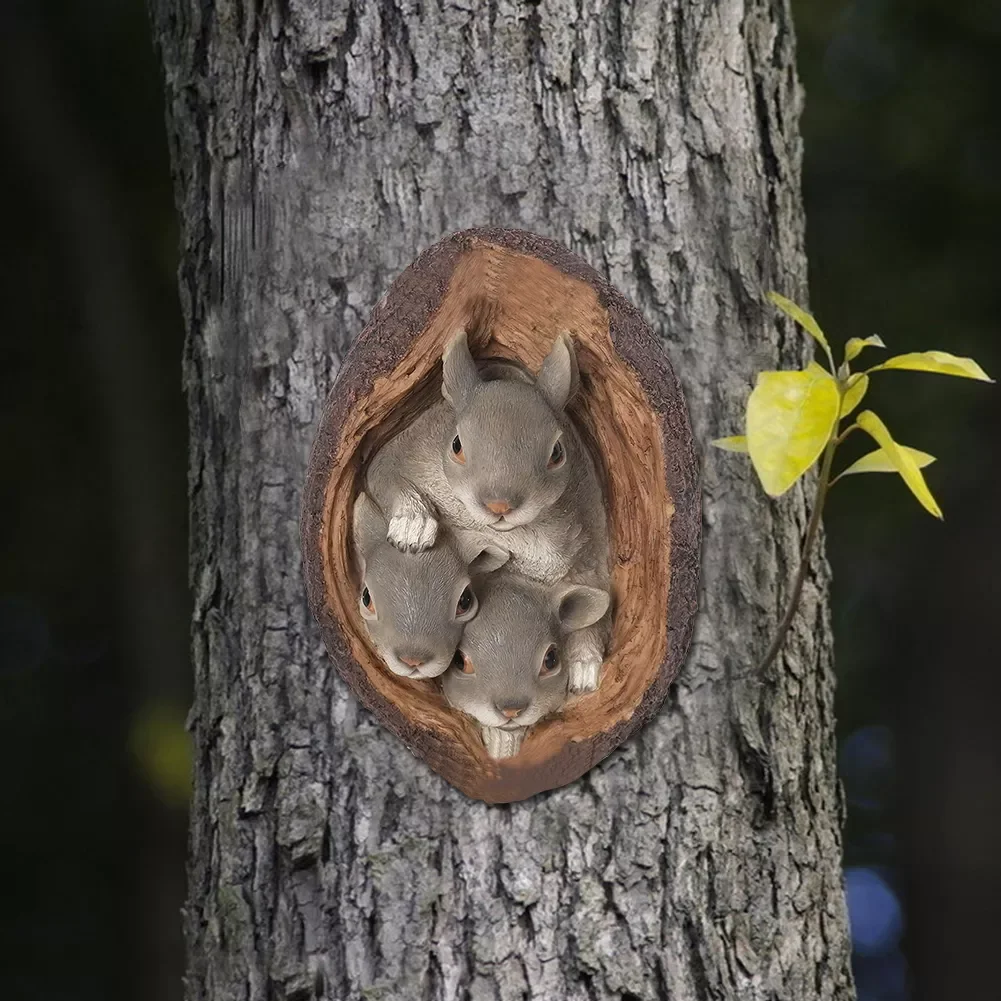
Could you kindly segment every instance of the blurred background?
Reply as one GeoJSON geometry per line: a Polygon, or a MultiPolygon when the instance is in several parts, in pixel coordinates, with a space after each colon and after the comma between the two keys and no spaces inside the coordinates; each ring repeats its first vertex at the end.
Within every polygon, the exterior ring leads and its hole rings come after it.
{"type": "MultiPolygon", "coordinates": [[[[5,473],[0,503],[0,744],[7,777],[0,801],[0,996],[6,1001],[179,1001],[188,754],[183,726],[189,699],[185,405],[180,384],[181,325],[175,280],[177,242],[159,79],[141,0],[39,0],[0,12],[0,185],[11,196],[5,211],[0,429],[5,473]]],[[[914,373],[887,373],[869,394],[898,440],[941,457],[925,474],[947,515],[942,525],[924,513],[895,476],[846,480],[831,494],[826,521],[834,583],[840,762],[847,800],[845,871],[860,1001],[998,998],[994,951],[1001,928],[1001,662],[996,641],[1001,605],[1001,390],[977,383],[914,373]]],[[[995,0],[794,0],[806,110],[802,121],[812,306],[834,342],[878,332],[895,351],[937,348],[975,357],[995,378],[1001,373],[1001,72],[1001,5],[995,0]]]]}

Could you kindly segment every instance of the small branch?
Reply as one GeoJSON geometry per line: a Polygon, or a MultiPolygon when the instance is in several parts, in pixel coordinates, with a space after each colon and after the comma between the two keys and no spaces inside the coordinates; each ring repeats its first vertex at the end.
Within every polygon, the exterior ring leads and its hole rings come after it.
{"type": "MultiPolygon", "coordinates": [[[[804,540],[801,561],[793,586],[788,606],[774,637],[758,665],[759,672],[767,668],[781,650],[786,635],[794,618],[809,565],[812,548],[819,530],[823,508],[830,485],[830,476],[835,450],[841,439],[833,434],[827,445],[823,458],[813,509],[804,540]]],[[[846,434],[853,430],[849,428],[846,434]]]]}

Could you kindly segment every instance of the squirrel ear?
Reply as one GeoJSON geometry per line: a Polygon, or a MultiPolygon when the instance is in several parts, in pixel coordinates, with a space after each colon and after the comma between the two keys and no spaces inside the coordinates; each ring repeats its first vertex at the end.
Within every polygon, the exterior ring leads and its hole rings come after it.
{"type": "Polygon", "coordinates": [[[508,551],[497,546],[488,544],[482,548],[478,554],[471,561],[469,567],[470,574],[485,574],[495,571],[506,563],[511,555],[508,551]]]}
{"type": "Polygon", "coordinates": [[[557,411],[562,410],[575,393],[579,385],[579,371],[573,346],[569,333],[563,332],[556,339],[550,352],[543,362],[537,377],[537,385],[539,390],[553,409],[557,411]]]}
{"type": "Polygon", "coordinates": [[[480,381],[479,374],[469,349],[465,329],[461,329],[452,339],[443,353],[443,373],[442,394],[454,410],[460,410],[467,404],[473,391],[480,381]]]}
{"type": "Polygon", "coordinates": [[[574,631],[592,625],[604,615],[610,605],[610,596],[608,592],[595,588],[582,585],[569,585],[554,590],[553,598],[557,616],[564,631],[574,631]]]}
{"type": "Polygon", "coordinates": [[[386,540],[388,529],[388,525],[381,511],[375,503],[365,492],[361,492],[356,500],[353,511],[353,535],[355,547],[363,566],[367,556],[375,546],[386,540]]]}

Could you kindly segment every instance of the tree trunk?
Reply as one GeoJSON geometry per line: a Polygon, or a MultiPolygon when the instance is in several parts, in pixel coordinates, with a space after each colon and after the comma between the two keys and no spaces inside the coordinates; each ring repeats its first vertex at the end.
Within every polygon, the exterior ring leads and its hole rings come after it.
{"type": "Polygon", "coordinates": [[[808,512],[803,489],[768,503],[743,458],[711,451],[704,458],[703,608],[688,662],[661,716],[571,787],[503,808],[470,801],[430,771],[358,707],[329,664],[306,606],[296,538],[300,493],[314,425],[343,355],[388,283],[422,249],[449,231],[484,224],[526,228],[567,243],[637,303],[660,334],[686,389],[697,440],[735,431],[756,370],[803,363],[810,347],[760,301],[769,287],[804,299],[805,277],[792,24],[787,2],[527,3],[509,0],[441,6],[437,0],[289,0],[260,6],[235,0],[150,0],[164,70],[171,145],[184,235],[180,282],[188,332],[184,369],[190,404],[196,766],[188,899],[189,999],[563,999],[850,998],[849,946],[842,892],[826,562],[817,557],[784,655],[761,677],[752,669],[783,609],[808,512]]]}

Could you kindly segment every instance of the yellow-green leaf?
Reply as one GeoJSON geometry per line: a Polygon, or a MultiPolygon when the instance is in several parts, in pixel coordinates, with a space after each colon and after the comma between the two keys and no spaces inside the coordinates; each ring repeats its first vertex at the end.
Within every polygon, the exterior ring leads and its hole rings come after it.
{"type": "Polygon", "coordinates": [[[857,378],[853,376],[843,396],[840,417],[843,418],[850,414],[859,404],[867,391],[869,383],[868,375],[860,374],[857,378]]]}
{"type": "Polygon", "coordinates": [[[873,437],[886,455],[896,471],[901,475],[922,506],[938,519],[944,518],[942,512],[930,491],[915,459],[901,446],[895,442],[881,419],[871,411],[865,411],[858,415],[857,424],[873,437]]]}
{"type": "Polygon", "coordinates": [[[916,352],[895,356],[867,371],[898,369],[930,372],[974,379],[989,382],[994,382],[973,359],[960,357],[941,351],[916,352]]]}
{"type": "Polygon", "coordinates": [[[878,335],[872,335],[865,338],[850,338],[846,344],[845,351],[845,361],[847,362],[852,360],[859,355],[864,348],[870,346],[874,347],[885,348],[886,346],[878,335]]]}
{"type": "Polygon", "coordinates": [[[830,361],[832,370],[834,367],[833,358],[829,344],[824,334],[815,318],[789,299],[775,292],[769,292],[766,297],[776,306],[813,336],[823,348],[830,361]]]}
{"type": "MultiPolygon", "coordinates": [[[[898,472],[897,468],[893,463],[890,457],[881,447],[857,460],[840,473],[839,476],[873,472],[898,472]]],[[[922,451],[905,446],[896,446],[910,456],[919,469],[927,466],[936,461],[935,457],[922,451]]]]}
{"type": "Polygon", "coordinates": [[[751,460],[766,492],[773,497],[782,496],[816,460],[834,431],[839,411],[839,397],[837,385],[831,376],[817,365],[802,371],[761,372],[747,404],[747,442],[751,460]]]}
{"type": "Polygon", "coordinates": [[[746,453],[748,450],[746,436],[731,436],[713,440],[711,444],[716,447],[725,450],[733,452],[746,453]]]}

